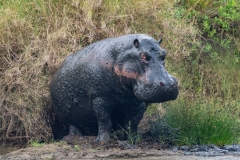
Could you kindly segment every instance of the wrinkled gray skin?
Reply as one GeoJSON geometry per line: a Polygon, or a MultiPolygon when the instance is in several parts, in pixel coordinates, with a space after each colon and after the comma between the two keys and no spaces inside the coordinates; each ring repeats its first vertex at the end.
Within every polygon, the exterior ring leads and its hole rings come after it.
{"type": "Polygon", "coordinates": [[[50,92],[54,109],[61,120],[67,124],[76,126],[87,134],[98,134],[97,140],[109,140],[112,129],[116,129],[118,125],[125,125],[131,124],[130,127],[133,133],[137,133],[137,127],[146,109],[148,103],[163,102],[176,99],[178,95],[178,81],[166,71],[164,65],[164,60],[167,52],[159,46],[162,40],[158,41],[145,34],[133,34],[122,36],[115,38],[110,38],[96,42],[86,47],[74,54],[67,57],[55,74],[50,85],[50,92]]]}

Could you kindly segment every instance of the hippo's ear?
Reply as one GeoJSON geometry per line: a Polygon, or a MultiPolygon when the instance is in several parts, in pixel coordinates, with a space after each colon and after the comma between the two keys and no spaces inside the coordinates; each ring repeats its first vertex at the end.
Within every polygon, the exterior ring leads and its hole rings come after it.
{"type": "Polygon", "coordinates": [[[139,39],[135,39],[133,42],[134,46],[137,48],[139,48],[140,44],[138,40],[139,39]]]}
{"type": "Polygon", "coordinates": [[[159,45],[162,43],[162,39],[161,37],[158,41],[159,45]]]}

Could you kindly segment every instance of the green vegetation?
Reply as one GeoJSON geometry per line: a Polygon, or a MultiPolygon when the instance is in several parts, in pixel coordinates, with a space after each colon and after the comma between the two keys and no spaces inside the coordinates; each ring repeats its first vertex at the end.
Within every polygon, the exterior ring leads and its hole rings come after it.
{"type": "Polygon", "coordinates": [[[76,152],[80,152],[80,149],[78,145],[75,145],[74,148],[76,152]]]}
{"type": "MultiPolygon", "coordinates": [[[[191,55],[182,60],[177,71],[178,75],[185,81],[180,81],[182,87],[184,88],[177,101],[164,104],[166,107],[166,120],[169,125],[180,130],[180,139],[177,140],[177,143],[184,144],[208,144],[212,143],[217,145],[236,143],[240,135],[239,124],[240,98],[240,72],[238,69],[240,65],[239,61],[240,55],[239,37],[240,15],[235,13],[239,11],[239,1],[232,0],[226,1],[196,1],[180,1],[179,5],[175,5],[175,15],[181,13],[180,20],[185,19],[191,24],[198,27],[201,34],[197,43],[192,45],[191,55]]],[[[176,68],[173,63],[171,67],[176,68]]]]}
{"type": "Polygon", "coordinates": [[[40,147],[45,145],[47,143],[43,142],[42,143],[36,140],[30,140],[30,144],[34,147],[40,147]]]}
{"type": "Polygon", "coordinates": [[[179,135],[178,139],[174,139],[175,143],[182,144],[211,144],[222,145],[227,144],[236,143],[240,135],[240,127],[237,115],[231,112],[238,110],[237,105],[240,103],[238,102],[228,104],[224,104],[217,100],[204,100],[192,101],[190,102],[186,99],[181,98],[175,102],[169,102],[165,104],[167,114],[165,118],[166,123],[171,125],[171,127],[179,129],[179,135]]]}
{"type": "MultiPolygon", "coordinates": [[[[164,103],[165,122],[168,126],[179,129],[178,139],[170,140],[175,143],[182,144],[194,144],[213,143],[218,145],[235,142],[239,139],[240,83],[240,28],[240,7],[239,0],[215,0],[211,1],[197,0],[168,0],[140,0],[136,1],[130,0],[92,0],[72,0],[68,1],[60,0],[9,0],[0,2],[0,113],[0,142],[24,143],[32,139],[47,142],[53,138],[51,125],[54,120],[50,103],[48,86],[53,73],[66,56],[87,45],[100,39],[132,33],[146,33],[156,38],[163,37],[162,47],[168,50],[166,69],[179,80],[180,95],[176,101],[164,103]]],[[[152,113],[154,107],[150,107],[148,113],[152,113]]]]}
{"type": "Polygon", "coordinates": [[[124,134],[126,134],[127,138],[127,142],[132,145],[133,145],[140,142],[142,138],[140,133],[134,134],[136,133],[132,133],[131,128],[131,122],[129,122],[129,124],[127,128],[126,129],[119,125],[119,126],[121,129],[123,133],[123,135],[119,138],[124,138],[124,134]]]}
{"type": "Polygon", "coordinates": [[[180,3],[182,8],[182,12],[185,12],[181,15],[185,15],[188,19],[194,20],[194,24],[198,25],[202,32],[202,34],[206,34],[205,36],[215,39],[217,41],[223,41],[226,37],[222,35],[224,34],[234,35],[233,36],[239,35],[239,30],[237,27],[240,20],[239,14],[240,8],[239,4],[239,0],[226,0],[228,1],[222,0],[207,1],[201,0],[181,0],[180,3]]]}

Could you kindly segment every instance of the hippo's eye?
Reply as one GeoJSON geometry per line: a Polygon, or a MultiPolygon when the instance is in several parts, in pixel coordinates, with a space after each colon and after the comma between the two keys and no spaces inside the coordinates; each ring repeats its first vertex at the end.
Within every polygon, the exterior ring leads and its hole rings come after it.
{"type": "Polygon", "coordinates": [[[150,56],[149,54],[145,53],[140,53],[140,56],[143,61],[149,61],[151,57],[150,56]]]}

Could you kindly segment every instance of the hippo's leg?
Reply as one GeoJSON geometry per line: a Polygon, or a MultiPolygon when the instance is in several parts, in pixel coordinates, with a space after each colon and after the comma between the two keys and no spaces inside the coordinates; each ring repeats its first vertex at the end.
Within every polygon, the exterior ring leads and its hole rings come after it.
{"type": "Polygon", "coordinates": [[[110,135],[112,127],[112,123],[109,109],[109,105],[106,101],[99,97],[98,97],[93,100],[93,108],[96,114],[98,122],[98,136],[96,140],[99,141],[106,141],[110,140],[110,135]]]}
{"type": "Polygon", "coordinates": [[[83,131],[79,130],[79,128],[75,127],[77,126],[71,125],[69,127],[69,135],[74,136],[75,135],[82,136],[82,132],[83,131]]]}
{"type": "Polygon", "coordinates": [[[125,120],[125,127],[130,127],[130,130],[133,135],[137,135],[137,131],[139,122],[140,122],[143,117],[144,112],[145,112],[147,107],[146,103],[142,102],[141,102],[136,105],[137,106],[132,106],[128,107],[128,108],[125,112],[126,117],[125,120]]]}
{"type": "Polygon", "coordinates": [[[75,136],[82,136],[82,134],[81,130],[77,129],[79,128],[73,125],[70,125],[69,128],[69,134],[68,135],[63,137],[63,140],[67,141],[71,141],[75,136]]]}

